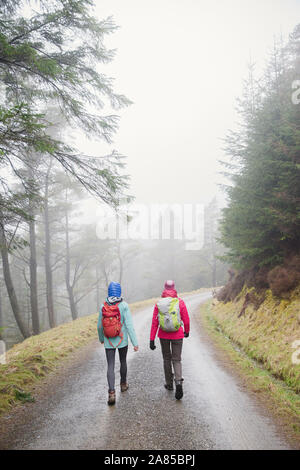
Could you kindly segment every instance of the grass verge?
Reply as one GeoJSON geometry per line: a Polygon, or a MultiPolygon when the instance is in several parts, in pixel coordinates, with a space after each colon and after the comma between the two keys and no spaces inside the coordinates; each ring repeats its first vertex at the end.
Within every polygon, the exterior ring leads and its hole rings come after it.
{"type": "Polygon", "coordinates": [[[227,336],[244,350],[252,358],[259,362],[277,378],[283,381],[296,392],[300,394],[300,363],[297,364],[296,352],[300,345],[300,288],[291,293],[288,299],[279,299],[274,297],[270,291],[266,292],[263,301],[257,305],[247,302],[247,298],[256,298],[254,289],[244,289],[240,296],[233,302],[224,303],[215,301],[212,313],[215,319],[227,336]]]}
{"type": "MultiPolygon", "coordinates": [[[[221,309],[227,306],[219,303],[214,307],[210,301],[201,305],[200,315],[202,323],[219,350],[224,351],[231,364],[241,377],[245,380],[246,384],[269,409],[276,416],[280,419],[281,423],[285,424],[295,440],[299,445],[300,433],[300,396],[293,387],[291,387],[290,381],[285,381],[280,378],[272,370],[268,370],[265,366],[265,362],[256,359],[255,355],[248,353],[252,350],[250,344],[246,342],[243,344],[241,340],[235,341],[233,333],[233,327],[229,328],[227,323],[225,322],[226,314],[220,314],[221,309]]],[[[270,354],[272,354],[272,341],[270,338],[270,354]]]]}

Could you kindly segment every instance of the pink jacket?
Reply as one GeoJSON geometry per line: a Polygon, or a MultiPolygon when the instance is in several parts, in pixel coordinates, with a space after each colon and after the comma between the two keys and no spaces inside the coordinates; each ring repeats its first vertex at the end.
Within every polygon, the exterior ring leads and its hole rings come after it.
{"type": "MultiPolygon", "coordinates": [[[[175,332],[166,332],[162,330],[159,326],[158,313],[158,309],[157,305],[155,305],[153,313],[152,323],[150,336],[150,340],[154,342],[156,335],[157,331],[159,327],[158,337],[164,339],[180,339],[184,338],[184,332],[189,334],[190,328],[190,322],[188,312],[185,304],[183,300],[179,298],[179,304],[181,319],[183,321],[184,329],[181,327],[175,332]]],[[[164,290],[161,297],[177,297],[177,292],[174,288],[169,290],[164,290]]]]}

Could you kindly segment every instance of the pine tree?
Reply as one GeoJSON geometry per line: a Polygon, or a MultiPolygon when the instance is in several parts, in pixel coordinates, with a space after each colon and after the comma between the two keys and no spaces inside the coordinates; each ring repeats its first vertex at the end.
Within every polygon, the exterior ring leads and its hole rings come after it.
{"type": "Polygon", "coordinates": [[[115,151],[106,156],[84,155],[71,145],[58,139],[49,132],[52,123],[47,115],[47,107],[58,106],[61,114],[69,127],[79,128],[90,137],[111,143],[118,126],[118,116],[114,114],[107,115],[101,114],[106,103],[116,110],[131,103],[127,98],[114,92],[112,80],[99,71],[99,66],[112,60],[115,53],[104,46],[104,37],[117,29],[110,17],[100,22],[92,14],[93,0],[56,0],[35,2],[29,14],[23,15],[24,6],[32,6],[33,2],[2,0],[0,4],[0,80],[3,98],[0,104],[0,163],[2,172],[0,178],[0,200],[1,250],[3,261],[5,281],[17,322],[24,336],[29,334],[20,317],[20,309],[9,267],[9,253],[17,240],[11,222],[18,214],[19,221],[25,221],[30,225],[31,243],[31,301],[35,333],[39,330],[38,320],[35,243],[35,216],[32,205],[19,205],[20,198],[9,181],[19,181],[23,188],[23,199],[32,201],[39,198],[39,188],[31,182],[37,178],[31,155],[37,155],[43,160],[55,159],[64,169],[88,191],[109,204],[117,205],[121,194],[127,186],[127,178],[118,171],[123,167],[122,156],[115,151]]]}
{"type": "Polygon", "coordinates": [[[300,249],[300,164],[299,156],[300,144],[300,109],[291,100],[292,90],[291,86],[293,78],[300,74],[300,28],[298,25],[286,46],[275,47],[263,80],[254,82],[248,79],[245,97],[240,103],[243,125],[237,133],[231,133],[227,140],[227,151],[232,159],[231,175],[233,184],[227,188],[229,204],[224,210],[221,228],[221,238],[228,251],[225,259],[240,269],[266,265],[271,266],[280,263],[289,253],[300,249]]]}

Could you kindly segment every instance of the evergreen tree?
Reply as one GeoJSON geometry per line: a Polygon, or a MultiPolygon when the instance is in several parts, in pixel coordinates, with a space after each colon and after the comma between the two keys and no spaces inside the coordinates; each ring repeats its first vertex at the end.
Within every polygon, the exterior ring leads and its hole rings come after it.
{"type": "MultiPolygon", "coordinates": [[[[89,136],[111,142],[118,125],[118,115],[103,115],[102,110],[107,102],[114,110],[130,104],[127,98],[114,92],[111,79],[99,72],[99,65],[112,61],[114,53],[104,46],[104,37],[116,29],[111,17],[100,22],[92,14],[93,0],[60,0],[44,1],[34,2],[2,0],[0,4],[0,78],[2,97],[0,104],[0,163],[1,167],[0,186],[0,209],[1,249],[5,281],[16,320],[24,336],[28,336],[28,330],[22,322],[16,291],[10,271],[9,256],[17,239],[11,222],[18,215],[17,227],[23,221],[27,221],[30,227],[31,271],[31,303],[34,332],[39,332],[39,318],[37,300],[37,265],[35,243],[35,199],[39,198],[40,187],[32,182],[37,180],[35,160],[31,155],[38,155],[40,161],[54,159],[87,190],[109,204],[117,205],[119,198],[127,184],[127,176],[121,176],[119,170],[123,165],[121,156],[115,150],[109,155],[100,157],[81,154],[72,145],[57,138],[50,130],[52,123],[47,115],[47,107],[57,105],[68,127],[79,128],[89,136]],[[24,201],[32,201],[28,206],[20,204],[20,198],[9,181],[22,183],[24,201]],[[26,16],[23,12],[26,5],[26,16]]],[[[51,299],[48,295],[51,321],[55,323],[51,309],[51,299]]]]}
{"type": "MultiPolygon", "coordinates": [[[[120,156],[115,152],[105,158],[99,159],[82,155],[70,146],[50,137],[46,130],[49,123],[40,110],[46,108],[49,103],[56,102],[69,125],[77,127],[86,132],[88,136],[103,139],[110,143],[118,124],[118,117],[114,115],[101,115],[105,99],[116,109],[129,104],[129,100],[113,91],[112,80],[96,70],[98,65],[109,62],[113,57],[113,52],[105,48],[103,41],[105,36],[117,29],[110,18],[99,22],[91,13],[92,0],[58,0],[49,2],[40,2],[40,9],[28,17],[21,16],[24,2],[20,1],[19,6],[13,6],[12,2],[2,1],[2,16],[0,24],[0,79],[6,99],[0,104],[0,142],[1,164],[22,179],[19,169],[20,162],[28,163],[25,156],[31,151],[53,155],[63,167],[82,183],[86,188],[110,203],[116,203],[116,192],[121,189],[125,179],[119,177],[117,169],[121,165],[120,156]]],[[[6,188],[4,177],[1,181],[2,189],[6,188]]]]}
{"type": "Polygon", "coordinates": [[[300,107],[292,102],[292,83],[295,78],[300,76],[300,24],[292,34],[286,46],[275,46],[263,80],[253,80],[253,68],[251,68],[244,99],[240,101],[240,109],[243,119],[242,125],[238,132],[230,134],[227,140],[227,152],[232,158],[230,166],[232,185],[227,188],[229,204],[224,210],[221,226],[221,239],[228,251],[225,259],[239,269],[265,265],[270,266],[280,263],[289,253],[300,250],[300,138],[300,107]]]}

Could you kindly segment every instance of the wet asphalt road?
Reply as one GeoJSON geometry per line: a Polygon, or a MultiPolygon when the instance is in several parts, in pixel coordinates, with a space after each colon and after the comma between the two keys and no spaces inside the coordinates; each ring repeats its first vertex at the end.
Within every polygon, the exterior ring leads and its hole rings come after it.
{"type": "MultiPolygon", "coordinates": [[[[165,391],[160,345],[157,339],[155,352],[149,349],[149,333],[152,314],[152,307],[141,310],[134,315],[134,322],[141,350],[135,353],[130,345],[128,356],[128,379],[130,386],[128,392],[121,394],[117,386],[117,404],[113,407],[107,407],[106,361],[103,346],[96,343],[79,352],[47,386],[47,390],[39,396],[36,402],[5,418],[7,424],[0,434],[0,449],[144,449],[148,450],[243,449],[287,449],[288,445],[273,423],[231,373],[224,369],[202,337],[193,318],[201,303],[209,298],[210,294],[202,293],[185,298],[191,318],[191,336],[184,340],[183,355],[184,395],[182,401],[175,401],[174,392],[165,391]]],[[[116,384],[119,384],[118,358],[116,364],[116,384]]]]}

